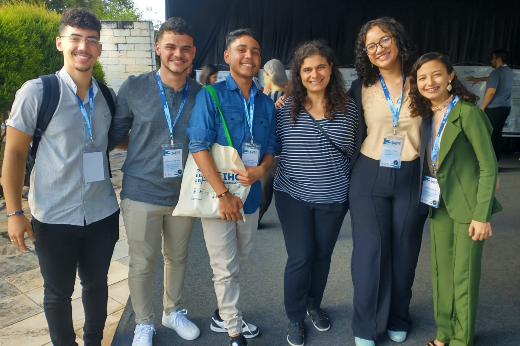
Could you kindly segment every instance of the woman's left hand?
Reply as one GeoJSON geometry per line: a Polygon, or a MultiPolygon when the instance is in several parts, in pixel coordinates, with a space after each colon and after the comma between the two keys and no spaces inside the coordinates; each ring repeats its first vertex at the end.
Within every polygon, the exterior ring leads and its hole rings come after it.
{"type": "Polygon", "coordinates": [[[492,236],[493,232],[491,227],[490,222],[477,222],[479,221],[472,220],[469,227],[469,236],[475,241],[479,240],[480,241],[487,239],[487,238],[492,236]]]}

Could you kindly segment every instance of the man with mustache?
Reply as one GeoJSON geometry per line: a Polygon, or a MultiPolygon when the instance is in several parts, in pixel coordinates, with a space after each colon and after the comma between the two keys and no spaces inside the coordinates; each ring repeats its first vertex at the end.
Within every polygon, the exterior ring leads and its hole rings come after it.
{"type": "Polygon", "coordinates": [[[160,70],[129,77],[119,89],[116,117],[109,135],[109,149],[113,148],[125,139],[130,129],[127,157],[122,168],[124,174],[121,195],[121,208],[129,245],[130,265],[128,282],[132,304],[135,314],[136,327],[132,346],[152,346],[152,338],[155,331],[153,323],[155,318],[153,311],[153,274],[161,247],[164,258],[164,290],[162,324],[176,331],[182,339],[195,340],[200,334],[199,328],[186,318],[187,311],[179,306],[185,277],[189,242],[195,218],[187,217],[173,217],[172,213],[178,201],[184,165],[188,154],[188,140],[185,130],[188,125],[200,85],[186,76],[196,53],[193,38],[193,30],[183,18],[169,18],[159,29],[155,50],[161,61],[160,70]]]}
{"type": "Polygon", "coordinates": [[[103,94],[112,97],[111,104],[115,102],[115,94],[92,77],[93,66],[102,52],[100,37],[101,23],[93,14],[84,9],[70,8],[62,14],[56,48],[63,53],[64,66],[55,76],[42,77],[47,81],[55,81],[59,90],[59,101],[51,120],[42,135],[38,113],[51,98],[42,96],[50,90],[40,78],[27,81],[18,91],[7,124],[7,137],[2,178],[7,205],[8,233],[12,243],[23,251],[27,251],[24,239],[25,232],[34,244],[44,282],[44,295],[43,304],[52,343],[56,346],[77,346],[72,317],[71,297],[73,293],[77,269],[82,287],[82,298],[85,315],[83,343],[89,346],[100,346],[107,314],[107,275],[114,247],[119,237],[119,207],[109,176],[107,149],[107,136],[112,118],[110,108],[103,94]],[[33,136],[41,136],[35,165],[31,174],[31,186],[29,201],[32,217],[31,223],[24,215],[20,198],[23,184],[26,158],[33,136]]]}
{"type": "Polygon", "coordinates": [[[272,100],[261,92],[252,79],[261,67],[260,46],[249,29],[239,29],[227,34],[224,58],[230,67],[230,74],[225,80],[212,85],[217,95],[233,146],[242,158],[246,167],[246,171],[234,171],[243,186],[251,185],[251,190],[244,205],[240,199],[229,192],[221,178],[209,151],[214,143],[227,146],[228,142],[217,105],[208,90],[202,90],[197,97],[196,102],[187,132],[190,141],[189,148],[198,167],[215,192],[219,200],[221,219],[201,218],[206,245],[209,254],[218,306],[212,318],[211,329],[216,332],[227,332],[230,337],[230,346],[247,346],[246,338],[254,338],[260,333],[256,326],[244,322],[238,304],[240,288],[239,281],[239,273],[240,263],[246,260],[252,248],[257,229],[261,196],[261,184],[259,180],[271,166],[275,151],[279,149],[275,136],[276,123],[275,108],[272,100]],[[240,210],[242,206],[247,219],[243,220],[240,210]],[[245,149],[250,153],[247,158],[242,155],[245,149]]]}

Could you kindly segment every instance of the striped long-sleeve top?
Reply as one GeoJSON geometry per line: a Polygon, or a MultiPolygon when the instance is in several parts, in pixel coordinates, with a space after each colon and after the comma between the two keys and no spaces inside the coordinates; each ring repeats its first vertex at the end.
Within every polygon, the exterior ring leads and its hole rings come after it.
{"type": "Polygon", "coordinates": [[[349,99],[346,106],[347,114],[336,113],[333,122],[326,118],[316,120],[334,143],[341,151],[334,147],[320,130],[306,110],[302,109],[295,124],[291,124],[291,97],[285,100],[284,106],[277,111],[277,135],[282,146],[279,163],[274,182],[274,189],[287,193],[295,199],[313,203],[340,203],[347,200],[350,178],[350,160],[355,150],[356,135],[358,118],[356,105],[354,99],[349,99]]]}

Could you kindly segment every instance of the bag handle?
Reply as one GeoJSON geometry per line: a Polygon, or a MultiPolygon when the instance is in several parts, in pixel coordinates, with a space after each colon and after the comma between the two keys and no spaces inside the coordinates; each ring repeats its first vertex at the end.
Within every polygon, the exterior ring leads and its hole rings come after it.
{"type": "Polygon", "coordinates": [[[203,87],[204,88],[208,91],[214,100],[216,104],[221,117],[225,133],[228,143],[229,147],[233,147],[233,146],[232,142],[225,119],[221,110],[221,107],[215,89],[210,85],[208,85],[203,87]]]}
{"type": "Polygon", "coordinates": [[[333,147],[343,155],[345,155],[345,154],[341,148],[335,144],[326,132],[313,116],[308,113],[307,113],[308,115],[314,122],[320,131],[330,143],[333,147]]]}

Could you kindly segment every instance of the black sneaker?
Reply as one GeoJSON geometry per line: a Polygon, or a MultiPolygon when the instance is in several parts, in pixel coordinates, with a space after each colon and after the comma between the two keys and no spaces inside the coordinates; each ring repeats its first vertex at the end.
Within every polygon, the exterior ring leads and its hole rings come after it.
{"type": "Polygon", "coordinates": [[[287,340],[290,345],[295,346],[303,346],[305,343],[305,331],[304,324],[302,323],[289,322],[289,323],[287,331],[287,340]]]}
{"type": "Polygon", "coordinates": [[[311,310],[307,310],[307,314],[309,315],[311,319],[313,324],[318,331],[322,332],[327,331],[330,329],[331,325],[329,319],[323,310],[319,309],[315,309],[311,310]]]}
{"type": "MultiPolygon", "coordinates": [[[[221,319],[218,309],[213,312],[212,321],[210,325],[210,329],[215,332],[220,333],[227,333],[227,329],[225,327],[225,322],[221,319]]],[[[254,325],[246,322],[242,319],[242,334],[246,339],[254,338],[258,336],[260,332],[258,328],[254,325]]]]}
{"type": "Polygon", "coordinates": [[[248,344],[246,338],[245,339],[244,335],[240,334],[240,335],[234,337],[230,337],[230,346],[248,346],[248,344]]]}

